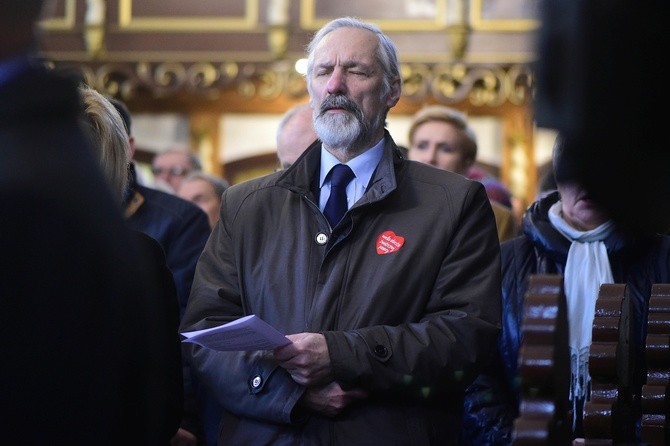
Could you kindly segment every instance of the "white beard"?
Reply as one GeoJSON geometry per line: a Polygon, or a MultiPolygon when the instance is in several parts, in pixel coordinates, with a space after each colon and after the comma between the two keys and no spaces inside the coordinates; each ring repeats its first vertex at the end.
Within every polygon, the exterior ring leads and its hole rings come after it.
{"type": "Polygon", "coordinates": [[[335,148],[344,148],[352,146],[361,135],[363,130],[361,124],[352,114],[346,113],[329,114],[327,113],[314,119],[314,129],[319,138],[328,147],[335,148]]]}

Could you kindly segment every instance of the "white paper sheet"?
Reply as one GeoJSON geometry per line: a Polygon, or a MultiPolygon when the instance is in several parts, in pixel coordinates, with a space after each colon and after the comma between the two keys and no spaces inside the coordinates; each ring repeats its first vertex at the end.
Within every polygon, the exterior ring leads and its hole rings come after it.
{"type": "Polygon", "coordinates": [[[196,344],[209,349],[220,351],[240,351],[263,350],[272,350],[278,347],[289,344],[291,341],[280,332],[266,322],[254,315],[248,315],[223,325],[206,329],[181,333],[185,338],[182,342],[196,344]]]}

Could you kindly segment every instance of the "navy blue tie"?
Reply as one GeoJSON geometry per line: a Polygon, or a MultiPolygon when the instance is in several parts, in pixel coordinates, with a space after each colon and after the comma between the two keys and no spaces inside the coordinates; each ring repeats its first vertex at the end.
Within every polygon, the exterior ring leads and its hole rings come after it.
{"type": "Polygon", "coordinates": [[[331,171],[331,189],[329,198],[324,209],[324,214],[330,222],[331,227],[335,227],[341,219],[348,209],[346,191],[347,184],[355,177],[353,171],[346,164],[336,164],[331,171]]]}

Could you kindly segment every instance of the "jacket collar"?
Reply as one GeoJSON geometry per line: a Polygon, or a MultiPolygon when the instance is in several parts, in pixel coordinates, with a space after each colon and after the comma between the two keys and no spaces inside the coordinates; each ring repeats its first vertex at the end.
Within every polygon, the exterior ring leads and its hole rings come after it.
{"type": "MultiPolygon", "coordinates": [[[[284,187],[302,195],[309,195],[314,201],[318,196],[319,188],[318,184],[319,178],[321,140],[317,140],[309,146],[293,165],[279,175],[276,182],[277,186],[284,187]]],[[[359,201],[356,206],[381,200],[397,188],[396,176],[402,168],[403,156],[388,131],[385,129],[384,144],[384,153],[372,177],[366,193],[359,201]]]]}

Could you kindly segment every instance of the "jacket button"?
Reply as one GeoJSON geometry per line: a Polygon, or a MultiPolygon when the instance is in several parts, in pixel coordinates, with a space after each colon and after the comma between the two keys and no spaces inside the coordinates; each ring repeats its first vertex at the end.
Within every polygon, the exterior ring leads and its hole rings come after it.
{"type": "Polygon", "coordinates": [[[262,384],[262,380],[261,376],[257,375],[252,378],[251,384],[253,388],[257,388],[262,384]]]}
{"type": "Polygon", "coordinates": [[[376,345],[374,349],[374,354],[379,357],[385,357],[388,355],[388,351],[386,347],[382,345],[378,344],[380,345],[376,345]]]}

